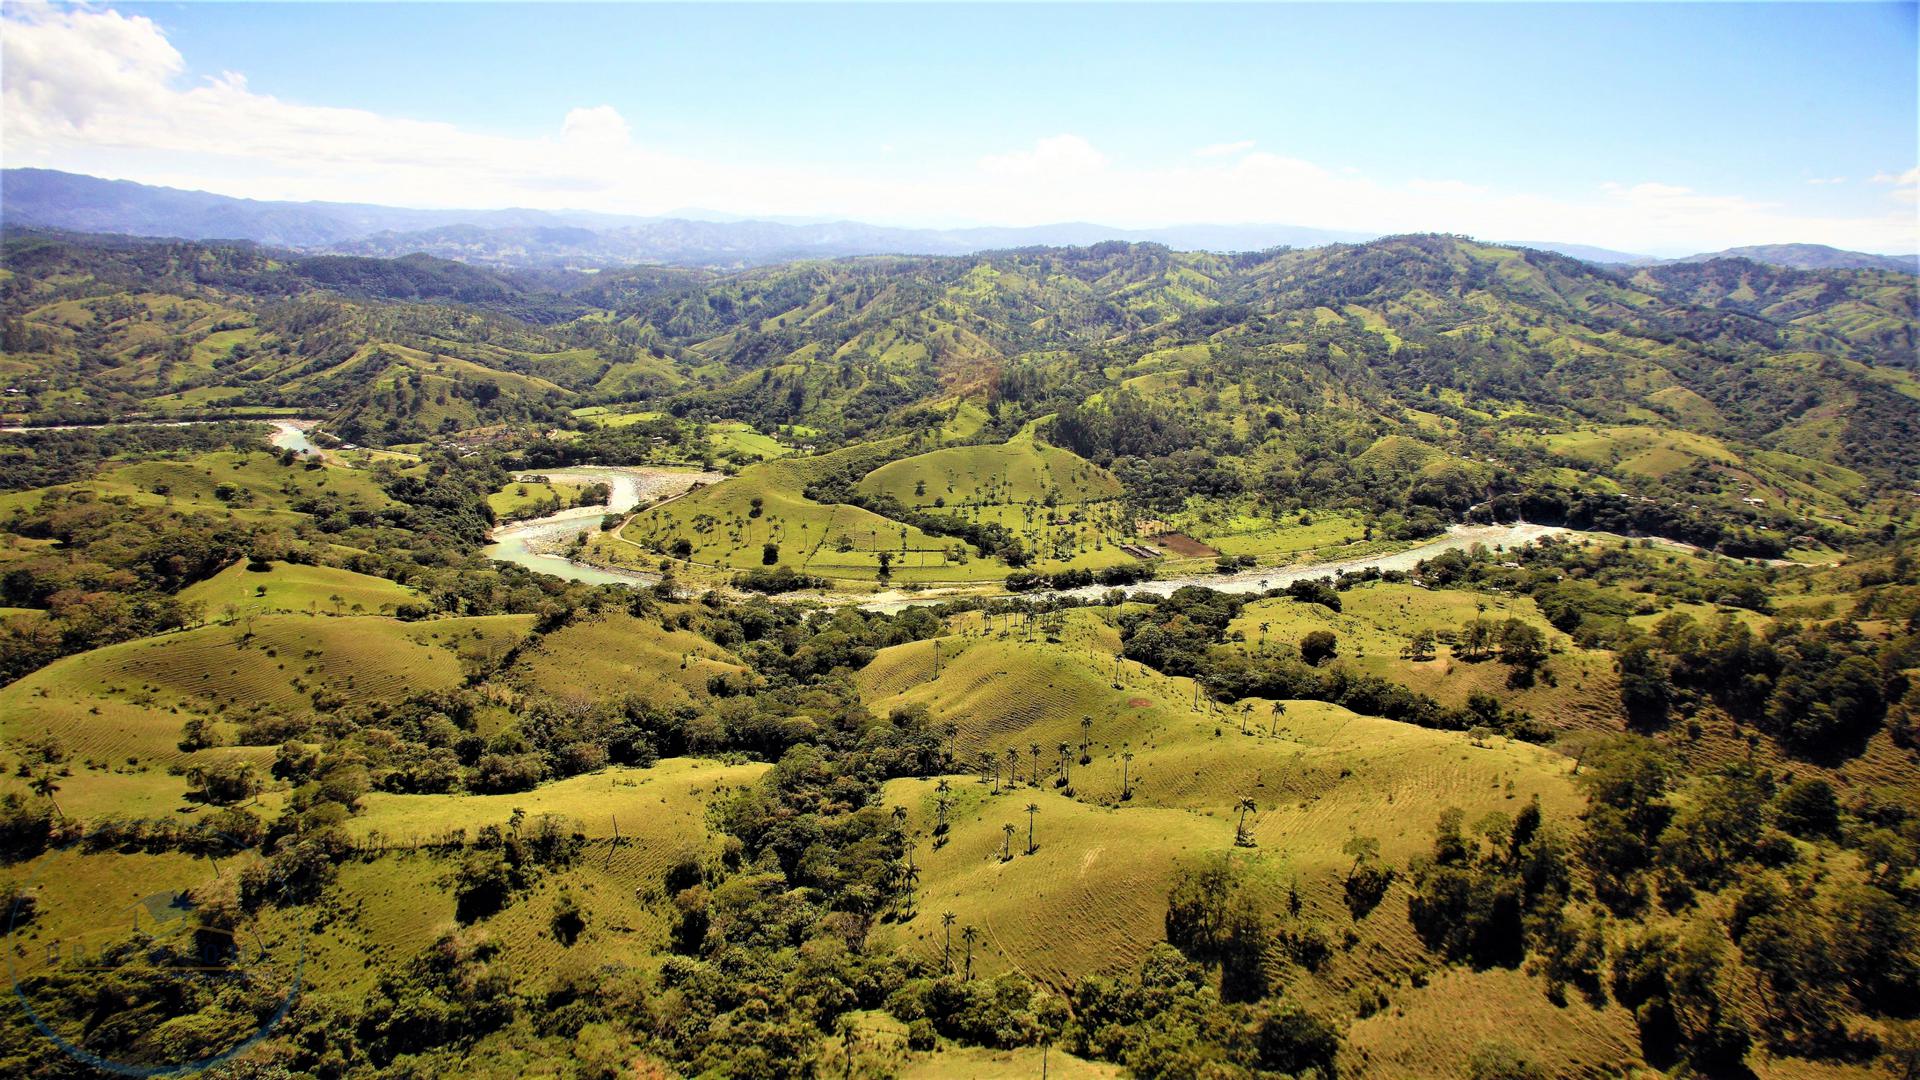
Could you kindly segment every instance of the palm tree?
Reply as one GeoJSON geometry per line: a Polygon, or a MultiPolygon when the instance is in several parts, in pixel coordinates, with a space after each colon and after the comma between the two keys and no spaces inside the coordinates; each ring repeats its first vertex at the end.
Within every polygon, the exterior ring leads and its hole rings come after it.
{"type": "Polygon", "coordinates": [[[1032,765],[1030,779],[1033,786],[1038,786],[1039,778],[1038,764],[1041,751],[1039,743],[1031,743],[1030,750],[1032,765]]]}
{"type": "Polygon", "coordinates": [[[1131,795],[1129,772],[1130,763],[1134,756],[1132,752],[1126,752],[1122,754],[1123,766],[1123,785],[1122,796],[1123,800],[1130,799],[1131,795]]]}
{"type": "Polygon", "coordinates": [[[1062,785],[1070,785],[1070,761],[1069,752],[1071,748],[1069,743],[1063,741],[1058,744],[1059,764],[1062,785]]]}
{"type": "Polygon", "coordinates": [[[1027,854],[1031,855],[1036,849],[1034,841],[1034,832],[1035,816],[1039,811],[1037,804],[1029,802],[1024,809],[1029,814],[1029,842],[1027,854]]]}
{"type": "Polygon", "coordinates": [[[47,799],[59,815],[64,821],[64,811],[59,807],[54,795],[61,789],[61,785],[50,769],[35,776],[30,782],[30,787],[33,792],[47,799]]]}
{"type": "Polygon", "coordinates": [[[948,753],[947,758],[949,762],[957,760],[957,734],[958,728],[955,722],[949,721],[943,727],[948,740],[948,753]]]}
{"type": "Polygon", "coordinates": [[[1271,724],[1270,735],[1277,736],[1277,728],[1279,719],[1285,715],[1287,711],[1287,705],[1283,702],[1276,702],[1273,706],[1271,714],[1271,724]]]}
{"type": "Polygon", "coordinates": [[[1002,857],[1003,861],[1009,861],[1011,857],[1010,845],[1012,837],[1017,829],[1012,823],[1005,823],[1003,826],[1003,832],[1004,836],[1002,857]]]}
{"type": "Polygon", "coordinates": [[[1237,807],[1240,813],[1239,822],[1237,826],[1235,842],[1237,846],[1253,847],[1253,842],[1245,827],[1247,813],[1256,810],[1257,806],[1254,799],[1249,796],[1243,796],[1238,802],[1237,807]]]}
{"type": "Polygon", "coordinates": [[[1018,781],[1017,767],[1018,763],[1018,749],[1010,746],[1006,751],[1007,760],[1009,761],[1008,782],[1009,787],[1017,786],[1018,781]]]}
{"type": "Polygon", "coordinates": [[[908,864],[899,872],[898,877],[904,893],[904,913],[910,917],[913,912],[917,889],[917,882],[920,875],[916,867],[908,864]]]}
{"type": "Polygon", "coordinates": [[[937,796],[936,803],[936,811],[937,819],[934,832],[938,835],[944,835],[948,829],[947,815],[952,800],[944,793],[937,796]]]}
{"type": "Polygon", "coordinates": [[[908,816],[908,810],[902,805],[897,805],[892,810],[891,815],[896,827],[903,830],[908,816]]]}
{"type": "Polygon", "coordinates": [[[956,917],[952,911],[946,911],[942,913],[941,920],[945,933],[945,950],[943,960],[943,968],[947,973],[951,973],[951,941],[952,933],[951,928],[955,921],[956,917]]]}
{"type": "Polygon", "coordinates": [[[965,979],[971,981],[973,947],[975,942],[979,935],[979,931],[971,924],[962,929],[962,937],[966,946],[965,963],[965,979]]]}

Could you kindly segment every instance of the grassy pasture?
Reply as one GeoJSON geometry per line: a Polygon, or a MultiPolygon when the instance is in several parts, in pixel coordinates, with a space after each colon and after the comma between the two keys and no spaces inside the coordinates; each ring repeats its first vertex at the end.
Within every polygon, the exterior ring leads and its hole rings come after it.
{"type": "Polygon", "coordinates": [[[250,614],[321,611],[338,614],[350,611],[385,614],[417,597],[415,591],[398,583],[333,567],[277,562],[269,563],[264,571],[251,570],[248,561],[243,558],[213,577],[188,587],[180,593],[183,601],[199,605],[203,618],[222,619],[228,605],[250,614]]]}
{"type": "Polygon", "coordinates": [[[228,706],[258,703],[293,712],[306,710],[315,691],[349,694],[364,700],[393,700],[418,690],[452,687],[462,679],[462,657],[496,657],[530,628],[533,616],[503,615],[409,623],[378,617],[352,618],[296,615],[266,615],[118,644],[61,659],[0,690],[0,715],[8,716],[8,735],[54,732],[76,756],[117,763],[129,757],[164,762],[185,758],[177,746],[184,720],[193,715],[217,715],[228,706]]]}
{"type": "Polygon", "coordinates": [[[788,458],[749,467],[730,479],[659,504],[637,514],[621,532],[621,537],[651,551],[668,551],[677,540],[691,544],[690,561],[728,571],[763,566],[763,544],[777,543],[780,563],[830,576],[874,579],[878,574],[878,551],[943,553],[953,542],[853,506],[821,504],[801,493],[818,460],[788,458]]]}
{"type": "Polygon", "coordinates": [[[738,659],[705,638],[685,630],[664,630],[658,620],[640,619],[623,612],[608,612],[594,618],[579,620],[543,636],[537,644],[522,653],[510,676],[531,689],[585,703],[631,695],[661,706],[684,704],[707,699],[706,682],[713,676],[747,671],[738,659]]]}
{"type": "MultiPolygon", "coordinates": [[[[1551,750],[1499,739],[1479,746],[1462,733],[1434,731],[1360,715],[1327,703],[1248,701],[1241,707],[1195,703],[1192,683],[1123,664],[1114,687],[1117,638],[1096,612],[1073,612],[1052,636],[967,616],[942,640],[937,678],[933,641],[885,649],[858,679],[875,712],[915,703],[956,724],[959,759],[971,769],[980,749],[994,752],[1004,786],[1006,748],[1017,750],[1021,783],[999,795],[972,773],[952,778],[951,839],[936,851],[923,841],[918,915],[890,931],[899,943],[936,959],[941,943],[938,915],[948,909],[986,933],[975,965],[990,974],[1013,964],[1055,985],[1082,973],[1131,964],[1159,933],[1167,889],[1181,864],[1206,853],[1240,852],[1265,908],[1279,916],[1288,884],[1297,880],[1308,920],[1356,928],[1361,944],[1332,963],[1324,982],[1335,988],[1380,976],[1401,977],[1425,958],[1404,918],[1404,886],[1358,924],[1345,909],[1340,887],[1350,861],[1340,846],[1355,833],[1378,837],[1384,862],[1398,867],[1428,846],[1439,809],[1460,805],[1472,820],[1491,812],[1510,813],[1539,796],[1551,821],[1569,821],[1581,805],[1566,774],[1572,762],[1551,750]],[[1055,783],[1056,743],[1079,744],[1087,716],[1090,765],[1072,755],[1072,795],[1055,783]],[[1233,847],[1240,798],[1257,803],[1247,823],[1256,848],[1233,847]],[[1027,802],[1037,803],[1038,854],[1025,855],[1027,802]],[[998,859],[1007,822],[1017,825],[1012,862],[998,859]],[[1039,787],[1032,784],[1033,743],[1041,744],[1039,787]],[[1124,769],[1132,797],[1121,798],[1124,769]]],[[[913,828],[930,838],[935,814],[933,782],[903,779],[887,786],[888,801],[908,808],[913,828]]]]}
{"type": "Polygon", "coordinates": [[[949,507],[968,504],[1001,505],[1046,501],[1051,494],[1055,503],[1086,503],[1120,496],[1122,486],[1109,472],[1069,451],[1038,442],[1030,433],[1023,433],[1004,444],[951,447],[890,462],[867,474],[858,484],[862,493],[890,495],[909,506],[932,507],[937,499],[949,507]]]}
{"type": "MultiPolygon", "coordinates": [[[[668,758],[646,769],[619,766],[547,783],[531,791],[497,795],[407,795],[376,792],[364,797],[362,811],[347,822],[348,831],[362,839],[378,834],[391,843],[423,842],[449,830],[466,829],[469,835],[488,823],[505,827],[514,809],[524,810],[529,817],[551,814],[574,820],[589,839],[611,838],[616,817],[622,837],[653,853],[680,840],[705,837],[704,807],[717,793],[749,785],[771,766],[761,763],[727,764],[696,758],[668,758]]],[[[660,855],[662,867],[669,857],[660,855]]]]}
{"type": "Polygon", "coordinates": [[[487,503],[500,520],[513,520],[549,512],[546,508],[565,509],[578,505],[580,496],[586,485],[566,482],[543,482],[514,480],[487,496],[487,503]]]}

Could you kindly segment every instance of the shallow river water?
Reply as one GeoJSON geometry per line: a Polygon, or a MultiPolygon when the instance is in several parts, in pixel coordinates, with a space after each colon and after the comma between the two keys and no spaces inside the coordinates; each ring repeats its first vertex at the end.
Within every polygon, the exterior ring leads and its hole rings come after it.
{"type": "Polygon", "coordinates": [[[577,507],[546,516],[496,527],[482,553],[492,559],[514,563],[527,569],[585,583],[649,586],[659,581],[658,575],[604,568],[570,560],[560,553],[575,534],[596,529],[604,514],[628,512],[644,502],[681,494],[698,483],[713,483],[725,478],[720,474],[681,469],[632,467],[581,466],[533,473],[559,483],[607,483],[611,490],[609,501],[605,506],[577,507]]]}

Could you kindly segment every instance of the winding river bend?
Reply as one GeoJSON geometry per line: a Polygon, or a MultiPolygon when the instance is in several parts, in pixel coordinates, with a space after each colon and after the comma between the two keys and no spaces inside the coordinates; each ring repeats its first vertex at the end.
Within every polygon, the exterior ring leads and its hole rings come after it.
{"type": "Polygon", "coordinates": [[[697,484],[717,482],[726,478],[722,474],[693,470],[635,467],[581,466],[523,474],[543,476],[552,481],[583,484],[606,483],[611,490],[607,505],[577,507],[541,517],[496,527],[491,535],[492,543],[481,550],[488,558],[519,564],[527,569],[585,583],[649,586],[658,582],[658,575],[603,568],[569,559],[561,552],[578,532],[595,529],[605,513],[628,513],[644,502],[682,494],[697,484]]]}
{"type": "MultiPolygon", "coordinates": [[[[613,489],[608,506],[579,507],[496,528],[484,553],[490,558],[514,563],[531,570],[585,583],[649,586],[660,580],[657,575],[598,567],[566,558],[562,551],[576,533],[594,528],[605,513],[627,513],[644,501],[681,494],[697,483],[713,483],[725,479],[721,474],[671,469],[585,466],[539,473],[551,480],[576,483],[608,483],[613,489]]],[[[1193,574],[1157,579],[1129,587],[1129,591],[1167,595],[1184,586],[1197,585],[1225,592],[1248,593],[1284,586],[1295,581],[1364,569],[1406,570],[1445,551],[1480,545],[1513,547],[1568,530],[1557,526],[1520,523],[1511,525],[1455,525],[1445,535],[1397,552],[1334,561],[1252,569],[1231,574],[1193,574]]],[[[874,611],[897,611],[911,606],[938,603],[963,595],[957,593],[923,596],[894,593],[860,599],[858,606],[874,611]]],[[[1021,596],[1098,599],[1108,590],[1104,585],[1066,590],[1034,590],[1021,596]]]]}
{"type": "MultiPolygon", "coordinates": [[[[527,569],[585,583],[645,587],[658,583],[658,575],[599,567],[567,558],[563,552],[577,533],[595,528],[605,513],[627,514],[644,502],[678,496],[698,484],[711,484],[727,479],[723,474],[693,470],[636,466],[581,466],[535,473],[563,483],[607,483],[611,490],[608,505],[579,507],[495,528],[483,553],[492,559],[514,563],[527,569]]],[[[1288,585],[1295,581],[1370,568],[1405,571],[1443,552],[1477,545],[1519,547],[1545,536],[1568,532],[1564,527],[1524,523],[1508,525],[1454,525],[1444,536],[1392,553],[1333,561],[1251,569],[1230,574],[1192,574],[1156,579],[1129,587],[1128,591],[1166,596],[1183,586],[1197,585],[1225,592],[1250,593],[1288,585]]],[[[274,428],[270,441],[275,448],[303,453],[322,453],[306,433],[318,421],[306,417],[266,420],[274,428]]],[[[932,604],[974,593],[952,592],[921,596],[894,592],[858,599],[861,609],[896,612],[910,606],[932,604]]],[[[1108,590],[1104,585],[1065,590],[1033,590],[1022,596],[1096,599],[1108,590]]],[[[0,428],[6,431],[59,430],[76,425],[0,428]]],[[[157,421],[158,426],[172,426],[209,421],[157,421]]]]}

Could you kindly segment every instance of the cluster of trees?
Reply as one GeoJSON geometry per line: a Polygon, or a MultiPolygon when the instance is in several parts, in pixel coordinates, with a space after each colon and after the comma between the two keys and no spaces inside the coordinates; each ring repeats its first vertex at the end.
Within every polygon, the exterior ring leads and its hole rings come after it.
{"type": "Polygon", "coordinates": [[[122,462],[166,455],[257,449],[264,441],[263,429],[256,423],[230,421],[179,425],[114,425],[0,433],[0,490],[18,491],[87,479],[104,461],[113,460],[122,462]]]}
{"type": "Polygon", "coordinates": [[[1408,917],[1426,945],[1444,959],[1476,966],[1520,967],[1542,974],[1556,1000],[1571,986],[1597,1004],[1611,997],[1635,1013],[1647,1060],[1713,1075],[1741,1073],[1748,1050],[1763,1039],[1771,1052],[1820,1057],[1873,1054],[1877,1037],[1848,1020],[1854,1013],[1902,1017],[1920,990],[1920,913],[1906,879],[1914,867],[1920,825],[1905,807],[1863,800],[1846,813],[1824,779],[1789,780],[1745,765],[1728,766],[1683,783],[1671,760],[1643,740],[1623,739],[1586,754],[1578,775],[1591,800],[1581,828],[1569,839],[1543,821],[1536,802],[1511,819],[1495,813],[1467,830],[1459,810],[1440,818],[1431,855],[1413,861],[1408,917]],[[1826,852],[1837,846],[1858,851],[1860,874],[1811,873],[1802,844],[1826,852]]]}
{"type": "Polygon", "coordinates": [[[1007,591],[1017,593],[1042,588],[1061,590],[1100,585],[1119,588],[1153,579],[1155,568],[1152,563],[1125,563],[1094,570],[1082,568],[1048,573],[1026,570],[1011,572],[1004,581],[1007,591]]]}
{"type": "MultiPolygon", "coordinates": [[[[1120,619],[1124,656],[1168,674],[1194,677],[1219,699],[1231,702],[1247,697],[1325,700],[1356,711],[1425,727],[1464,731],[1480,729],[1538,742],[1551,737],[1547,727],[1523,712],[1506,707],[1493,695],[1474,694],[1464,707],[1452,707],[1390,680],[1325,663],[1337,653],[1337,639],[1328,631],[1309,632],[1296,646],[1268,644],[1254,651],[1226,643],[1226,629],[1248,601],[1247,597],[1189,586],[1155,602],[1152,607],[1128,611],[1120,619]]],[[[1524,624],[1525,656],[1511,657],[1516,666],[1545,659],[1536,628],[1524,624]]],[[[1267,594],[1286,597],[1292,589],[1318,603],[1328,585],[1304,582],[1267,594]]]]}

